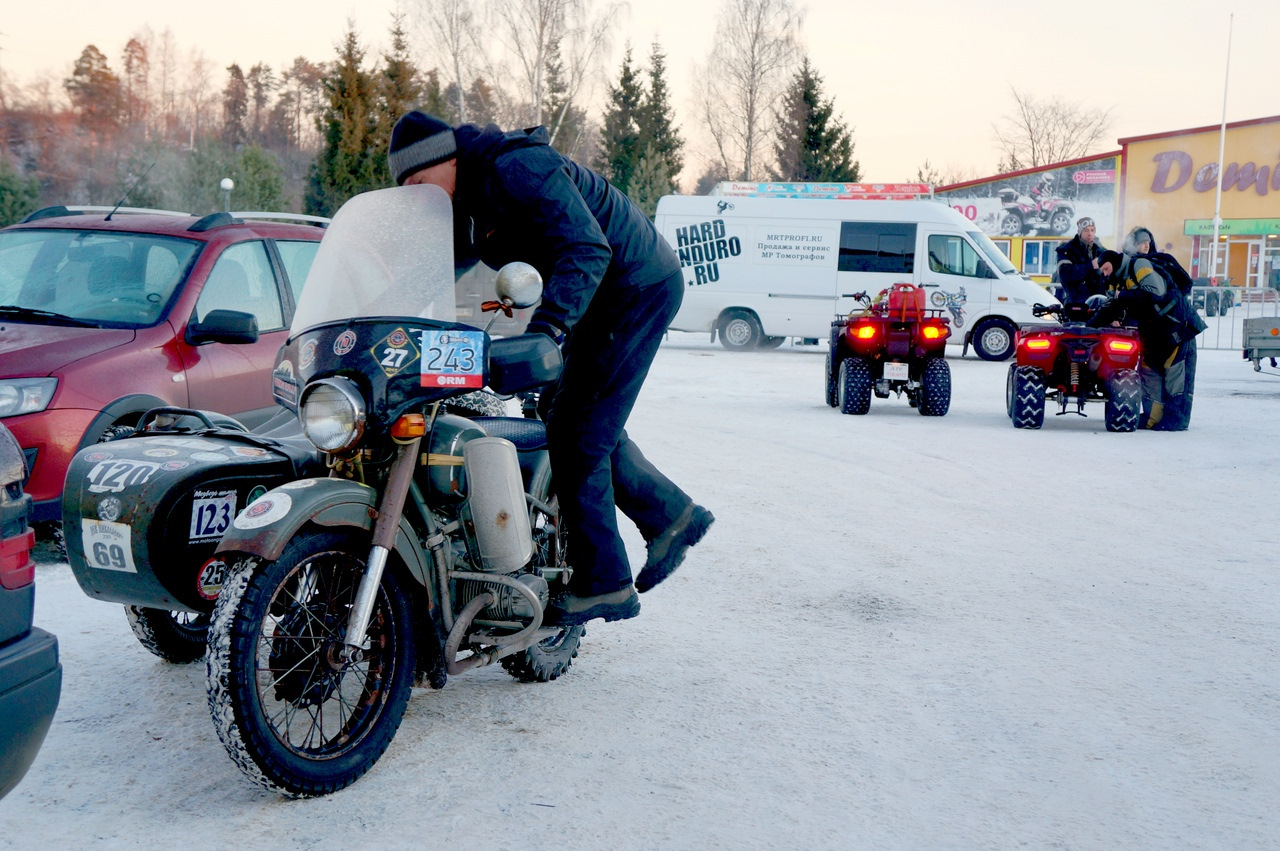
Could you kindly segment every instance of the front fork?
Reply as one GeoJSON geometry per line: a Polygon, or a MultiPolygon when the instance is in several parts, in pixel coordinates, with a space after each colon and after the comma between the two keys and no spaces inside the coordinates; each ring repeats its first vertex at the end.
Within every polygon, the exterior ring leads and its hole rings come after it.
{"type": "Polygon", "coordinates": [[[345,636],[344,656],[349,661],[359,661],[363,655],[362,644],[372,613],[378,590],[390,551],[393,547],[407,496],[412,481],[422,436],[398,442],[397,455],[393,463],[381,501],[377,509],[370,551],[351,611],[345,636]]]}

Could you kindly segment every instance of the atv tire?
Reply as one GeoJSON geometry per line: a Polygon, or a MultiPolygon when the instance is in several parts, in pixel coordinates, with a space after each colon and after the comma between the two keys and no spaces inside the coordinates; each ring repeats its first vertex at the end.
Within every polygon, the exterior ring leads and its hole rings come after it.
{"type": "Polygon", "coordinates": [[[917,409],[922,416],[944,416],[948,411],[951,398],[951,377],[949,365],[944,358],[936,357],[927,360],[922,373],[917,409]]]}
{"type": "Polygon", "coordinates": [[[1137,373],[1133,370],[1119,370],[1109,383],[1109,397],[1106,404],[1105,421],[1107,432],[1132,432],[1136,430],[1141,410],[1141,388],[1137,373]]]}
{"type": "Polygon", "coordinates": [[[873,382],[870,367],[866,360],[860,357],[849,357],[841,362],[838,375],[837,385],[838,401],[841,412],[845,414],[864,415],[869,411],[873,382]]]}
{"type": "Polygon", "coordinates": [[[1010,411],[1014,426],[1018,428],[1040,429],[1044,422],[1046,391],[1044,372],[1034,366],[1015,367],[1012,377],[1010,411]]]}
{"type": "Polygon", "coordinates": [[[837,369],[835,366],[835,356],[832,352],[826,359],[826,375],[825,396],[826,402],[829,407],[836,407],[838,403],[838,393],[836,383],[836,377],[837,369]]]}

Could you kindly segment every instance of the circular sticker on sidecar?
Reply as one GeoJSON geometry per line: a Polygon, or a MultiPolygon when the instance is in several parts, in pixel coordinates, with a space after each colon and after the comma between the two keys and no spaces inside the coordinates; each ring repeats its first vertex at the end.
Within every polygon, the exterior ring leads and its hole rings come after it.
{"type": "Polygon", "coordinates": [[[276,492],[268,497],[261,498],[249,505],[236,516],[233,525],[236,529],[249,530],[265,527],[285,517],[291,509],[292,499],[286,494],[276,492]]]}

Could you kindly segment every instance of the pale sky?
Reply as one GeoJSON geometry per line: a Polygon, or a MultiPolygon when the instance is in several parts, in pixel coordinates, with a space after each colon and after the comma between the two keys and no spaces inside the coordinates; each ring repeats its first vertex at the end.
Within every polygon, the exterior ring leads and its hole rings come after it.
{"type": "MultiPolygon", "coordinates": [[[[926,158],[939,169],[988,176],[999,160],[992,126],[1011,110],[1010,86],[1042,98],[1056,96],[1114,109],[1112,127],[1097,152],[1115,149],[1116,138],[1218,124],[1222,117],[1229,14],[1234,13],[1226,120],[1238,121],[1280,114],[1280,8],[1278,0],[1229,0],[1220,6],[1201,0],[1064,4],[1027,4],[989,0],[893,0],[889,2],[811,0],[806,5],[802,41],[838,113],[852,130],[865,181],[910,180],[926,158]]],[[[0,71],[21,85],[47,74],[61,82],[86,44],[96,44],[118,72],[124,43],[146,25],[157,35],[171,29],[181,56],[198,47],[219,69],[237,61],[244,69],[262,60],[278,70],[300,55],[317,62],[331,60],[350,18],[372,58],[385,48],[392,12],[399,6],[411,12],[421,0],[221,0],[212,4],[165,0],[45,0],[0,0],[0,71]]],[[[636,58],[643,63],[656,36],[668,55],[669,86],[689,150],[683,177],[687,186],[703,171],[696,152],[706,143],[692,116],[695,68],[709,65],[720,4],[717,0],[635,0],[617,30],[606,73],[615,82],[625,41],[631,40],[636,58]]],[[[420,49],[417,61],[428,67],[437,64],[420,49]]],[[[602,103],[604,87],[597,84],[594,102],[602,103]]]]}

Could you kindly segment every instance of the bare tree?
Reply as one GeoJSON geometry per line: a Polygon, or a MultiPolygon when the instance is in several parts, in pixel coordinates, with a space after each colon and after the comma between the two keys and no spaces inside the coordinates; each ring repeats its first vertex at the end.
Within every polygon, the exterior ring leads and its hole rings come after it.
{"type": "Polygon", "coordinates": [[[174,135],[178,123],[177,86],[177,48],[172,31],[166,28],[160,37],[158,50],[151,51],[156,58],[159,74],[156,108],[151,111],[153,115],[158,116],[161,139],[167,141],[174,135]]]}
{"type": "Polygon", "coordinates": [[[699,112],[711,135],[721,171],[734,179],[749,180],[760,166],[758,156],[768,148],[772,107],[779,99],[797,55],[797,35],[804,17],[791,0],[725,0],[706,67],[698,74],[697,97],[699,112]]]}
{"type": "MultiPolygon", "coordinates": [[[[609,3],[602,11],[596,12],[594,0],[491,0],[490,10],[498,40],[518,66],[517,75],[523,79],[519,99],[522,103],[521,120],[535,125],[544,123],[542,111],[547,99],[547,66],[552,44],[558,44],[565,71],[566,94],[560,114],[552,122],[558,124],[591,75],[599,70],[599,57],[607,45],[618,14],[625,6],[619,2],[609,3]]],[[[504,79],[490,70],[489,79],[504,79]]]]}
{"type": "Polygon", "coordinates": [[[205,111],[214,100],[215,94],[211,84],[215,67],[213,62],[206,57],[200,49],[193,49],[190,56],[184,95],[189,112],[189,148],[194,150],[200,133],[201,122],[205,111]]]}
{"type": "Polygon", "coordinates": [[[415,22],[427,32],[435,54],[447,63],[444,79],[452,83],[455,96],[458,123],[465,123],[469,121],[466,91],[476,74],[476,69],[485,66],[485,51],[481,43],[475,9],[475,0],[417,0],[415,22]]]}
{"type": "Polygon", "coordinates": [[[1014,104],[1013,112],[1004,116],[994,129],[1001,156],[1001,171],[1010,171],[1042,166],[1083,157],[1090,153],[1097,142],[1104,137],[1111,124],[1113,108],[1102,109],[1064,100],[1060,97],[1040,98],[1011,87],[1014,104]]]}

